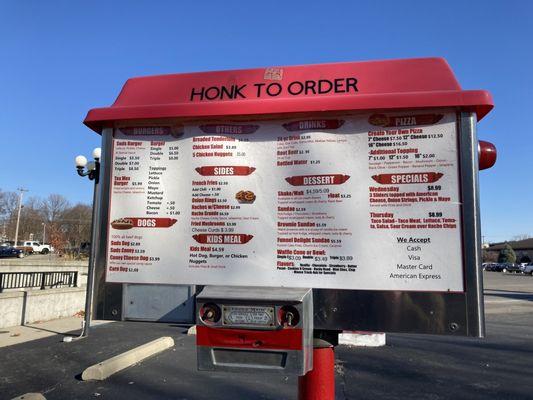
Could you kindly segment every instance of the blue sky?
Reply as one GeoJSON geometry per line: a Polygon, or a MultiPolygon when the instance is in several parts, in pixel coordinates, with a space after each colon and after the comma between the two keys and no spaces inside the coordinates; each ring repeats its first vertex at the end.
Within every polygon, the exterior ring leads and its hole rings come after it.
{"type": "Polygon", "coordinates": [[[533,152],[531,124],[533,100],[531,96],[532,78],[533,1],[377,1],[325,2],[272,1],[262,2],[205,1],[201,2],[157,1],[34,1],[2,0],[0,4],[0,150],[0,190],[13,190],[22,185],[30,190],[29,195],[45,196],[51,193],[61,193],[73,202],[91,202],[91,184],[75,175],[72,158],[79,153],[88,155],[99,143],[99,137],[81,123],[89,108],[111,105],[127,78],[141,75],[298,64],[432,56],[446,57],[464,89],[489,89],[497,106],[478,126],[480,138],[494,142],[500,152],[497,166],[481,173],[482,224],[486,240],[499,241],[520,234],[533,234],[533,152]]]}

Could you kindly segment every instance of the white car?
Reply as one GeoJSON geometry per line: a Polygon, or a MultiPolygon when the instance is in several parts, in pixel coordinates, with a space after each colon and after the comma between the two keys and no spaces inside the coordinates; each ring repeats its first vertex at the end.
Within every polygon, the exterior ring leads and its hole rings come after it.
{"type": "Polygon", "coordinates": [[[522,273],[532,275],[533,277],[533,263],[528,263],[530,264],[527,264],[521,268],[522,273]]]}
{"type": "Polygon", "coordinates": [[[23,244],[24,247],[32,247],[33,249],[33,253],[47,254],[54,251],[53,247],[47,244],[40,244],[39,242],[33,241],[25,241],[23,244]]]}

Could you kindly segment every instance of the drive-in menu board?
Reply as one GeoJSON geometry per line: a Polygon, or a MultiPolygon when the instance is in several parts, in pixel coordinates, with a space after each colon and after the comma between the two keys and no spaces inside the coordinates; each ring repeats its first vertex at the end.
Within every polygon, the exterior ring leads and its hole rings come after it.
{"type": "Polygon", "coordinates": [[[148,126],[119,128],[114,132],[107,280],[113,282],[276,286],[384,290],[463,291],[463,279],[456,118],[453,112],[425,111],[324,118],[296,119],[279,121],[217,122],[182,127],[148,126]]]}

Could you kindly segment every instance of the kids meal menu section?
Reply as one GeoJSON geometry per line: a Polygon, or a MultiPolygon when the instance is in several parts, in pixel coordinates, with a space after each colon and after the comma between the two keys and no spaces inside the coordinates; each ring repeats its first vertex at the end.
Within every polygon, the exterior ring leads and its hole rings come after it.
{"type": "Polygon", "coordinates": [[[226,122],[179,126],[129,126],[115,129],[113,140],[109,226],[107,254],[107,280],[111,282],[274,286],[388,290],[463,291],[463,275],[456,118],[453,112],[422,111],[274,121],[226,122]]]}

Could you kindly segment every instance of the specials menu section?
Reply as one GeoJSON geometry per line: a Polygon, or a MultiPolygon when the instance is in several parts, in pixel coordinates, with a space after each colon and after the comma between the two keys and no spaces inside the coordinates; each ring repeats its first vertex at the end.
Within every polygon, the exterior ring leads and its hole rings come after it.
{"type": "Polygon", "coordinates": [[[366,134],[368,143],[368,168],[372,179],[368,189],[370,231],[383,240],[387,250],[380,258],[388,261],[389,268],[388,275],[391,285],[418,287],[440,290],[463,291],[461,226],[456,124],[454,113],[418,113],[374,114],[369,116],[366,134]]]}
{"type": "Polygon", "coordinates": [[[178,127],[131,127],[118,129],[114,139],[113,182],[107,280],[117,282],[280,286],[357,289],[463,291],[459,187],[455,114],[444,112],[427,112],[378,114],[344,117],[237,123],[220,122],[178,127]]]}

